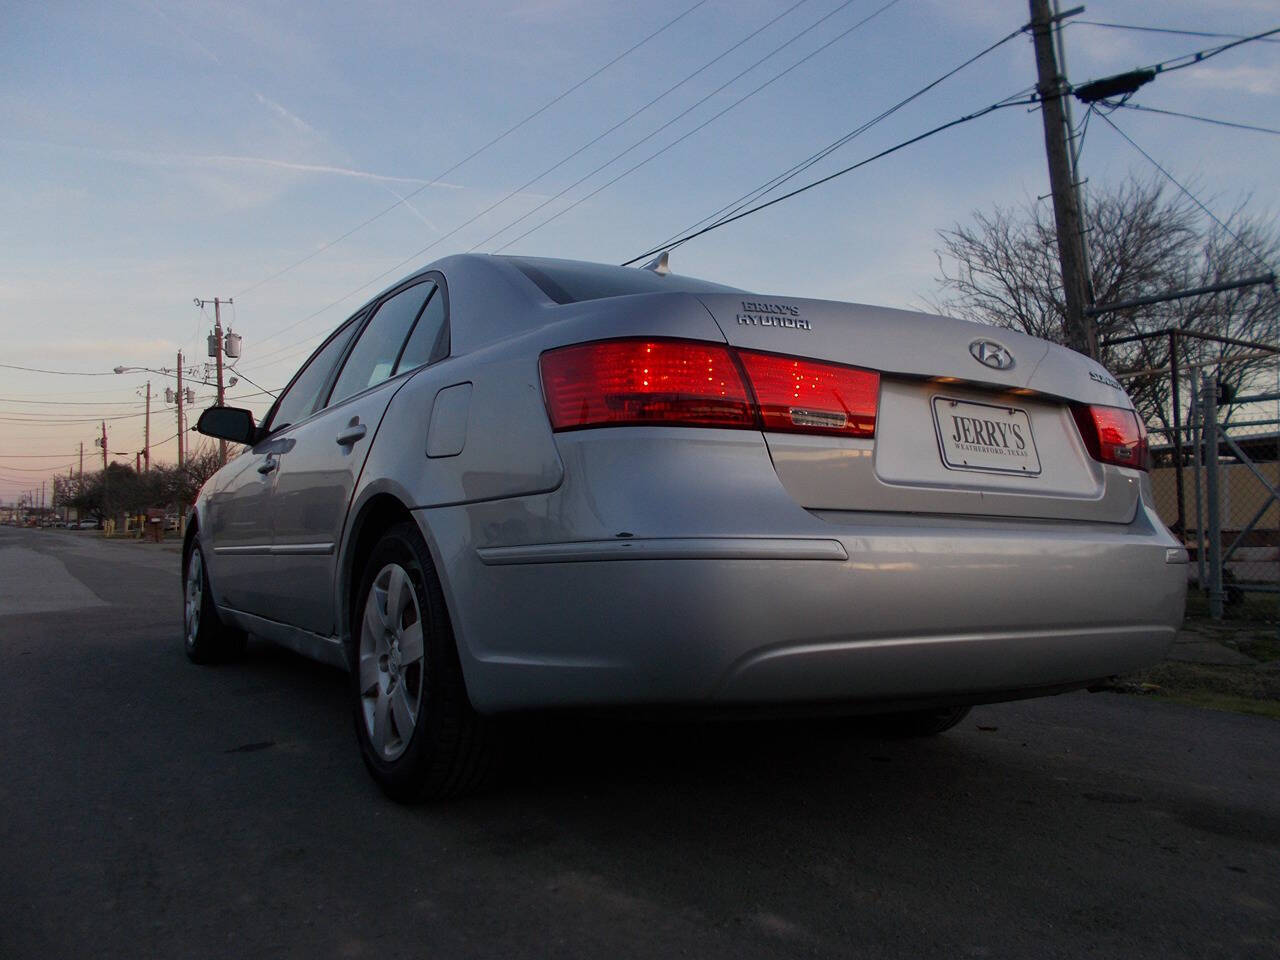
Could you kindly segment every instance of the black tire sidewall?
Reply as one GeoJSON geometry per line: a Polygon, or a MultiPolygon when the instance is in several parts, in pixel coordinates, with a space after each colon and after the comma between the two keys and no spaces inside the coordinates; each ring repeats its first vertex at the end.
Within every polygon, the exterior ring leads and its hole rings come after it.
{"type": "Polygon", "coordinates": [[[246,637],[242,631],[229,627],[222,623],[213,600],[207,561],[197,539],[193,538],[185,553],[182,571],[184,649],[189,659],[196,663],[207,664],[234,659],[244,652],[246,637]],[[201,604],[199,625],[195,637],[191,637],[186,617],[186,586],[192,558],[198,551],[201,559],[201,604]]]}

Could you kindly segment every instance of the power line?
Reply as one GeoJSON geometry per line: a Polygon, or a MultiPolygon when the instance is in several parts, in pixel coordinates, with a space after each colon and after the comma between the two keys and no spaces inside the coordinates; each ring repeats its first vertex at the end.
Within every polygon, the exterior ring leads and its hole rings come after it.
{"type": "MultiPolygon", "coordinates": [[[[416,259],[461,231],[579,155],[700,74],[794,11],[809,0],[798,0],[792,5],[680,80],[572,152],[466,220],[452,228],[412,255],[411,259],[416,259]]],[[[671,120],[648,136],[651,137],[675,120],[671,120]]],[[[853,1],[847,0],[828,17],[853,1]]],[[[265,340],[287,331],[288,326],[265,340]]],[[[645,140],[641,140],[628,149],[633,149],[645,140]]]]}
{"type": "Polygon", "coordinates": [[[1127,109],[1189,119],[1220,126],[1276,135],[1280,135],[1280,129],[1272,128],[1221,120],[1127,102],[1107,102],[1108,106],[1123,107],[1127,109]]]}
{"type": "Polygon", "coordinates": [[[35,400],[20,398],[0,397],[0,402],[43,405],[68,405],[101,407],[111,405],[145,406],[145,401],[140,400],[126,401],[121,400],[113,401],[106,400],[96,401],[71,401],[35,400]]]}
{"type": "MultiPolygon", "coordinates": [[[[233,367],[232,370],[234,375],[247,382],[258,389],[260,393],[269,395],[275,398],[279,390],[274,392],[263,387],[255,382],[242,372],[233,367]]],[[[248,396],[254,396],[258,394],[245,395],[248,396]]],[[[235,398],[242,399],[246,397],[235,398]]]]}
{"type": "MultiPolygon", "coordinates": [[[[883,5],[808,54],[651,155],[555,213],[545,220],[497,248],[497,252],[504,250],[554,221],[681,143],[789,73],[890,8],[901,0],[890,0],[883,5]]],[[[614,161],[610,160],[513,222],[471,248],[473,250],[495,238],[512,226],[541,209],[614,161]]],[[[776,49],[781,49],[823,21],[822,19],[776,49]]],[[[727,86],[727,83],[693,106],[698,106],[727,86]]],[[[658,132],[690,111],[686,110],[654,133],[658,132]]],[[[730,84],[752,69],[754,65],[732,79],[730,84]]],[[[626,151],[638,146],[643,140],[626,151]]]]}
{"type": "Polygon", "coordinates": [[[1089,104],[1079,125],[1078,133],[1075,133],[1075,161],[1077,165],[1083,153],[1083,149],[1089,128],[1089,123],[1090,119],[1096,112],[1096,104],[1089,104]]]}
{"type": "Polygon", "coordinates": [[[951,128],[971,121],[1003,108],[1032,104],[1037,101],[1031,98],[1015,100],[1005,100],[940,125],[824,177],[770,200],[757,205],[682,237],[670,246],[655,248],[624,262],[624,266],[652,256],[664,249],[670,250],[688,241],[817,187],[918,142],[951,128]]]}
{"type": "Polygon", "coordinates": [[[1115,124],[1108,114],[1099,112],[1098,116],[1103,120],[1147,160],[1216,224],[1266,269],[1271,270],[1270,264],[1219,218],[1187,188],[1183,185],[1164,167],[1115,124]]]}
{"type": "Polygon", "coordinates": [[[147,416],[145,411],[128,414],[110,415],[103,417],[75,418],[56,418],[51,415],[46,417],[25,417],[21,411],[10,411],[0,410],[0,421],[16,423],[30,423],[54,425],[81,423],[96,423],[103,420],[114,421],[137,418],[147,416]]]}
{"type": "MultiPolygon", "coordinates": [[[[854,0],[846,0],[813,23],[774,48],[762,57],[755,59],[752,64],[675,116],[583,176],[524,214],[509,222],[496,232],[472,247],[471,251],[488,242],[507,230],[531,216],[546,206],[652,138],[700,106],[783,49],[813,30],[851,4],[854,0]]],[[[298,326],[323,313],[374,283],[397,272],[408,264],[416,260],[446,237],[436,239],[331,303],[293,323],[288,325],[265,339],[270,339],[298,326]]],[[[843,32],[824,45],[731,105],[725,112],[761,90],[829,46],[901,0],[890,0],[885,5],[843,32]]],[[[674,146],[721,115],[717,114],[703,124],[658,152],[659,154],[674,146]]],[[[460,226],[446,236],[456,233],[460,226]]],[[[614,180],[600,188],[608,187],[614,180]]],[[[567,212],[575,203],[562,212],[567,212]]],[[[783,13],[789,13],[793,7],[783,13]]],[[[632,171],[628,170],[623,176],[632,171]]]]}
{"type": "Polygon", "coordinates": [[[112,376],[115,374],[108,372],[94,372],[72,371],[53,370],[29,367],[4,363],[0,363],[0,368],[9,369],[46,374],[70,376],[112,376]]]}
{"type": "Polygon", "coordinates": [[[303,264],[392,211],[510,135],[656,37],[703,5],[707,0],[700,0],[628,48],[608,62],[478,148],[429,181],[331,241],[262,280],[235,294],[233,298],[239,298],[303,264]]]}
{"type": "Polygon", "coordinates": [[[72,461],[59,466],[51,466],[27,468],[9,465],[4,466],[4,470],[24,472],[50,474],[58,472],[74,465],[76,461],[72,461]]]}
{"type": "MultiPolygon", "coordinates": [[[[1215,47],[1207,48],[1164,60],[1130,72],[1120,76],[1125,77],[1137,77],[1142,73],[1150,74],[1140,79],[1144,82],[1154,79],[1154,75],[1172,72],[1202,63],[1227,51],[1247,43],[1262,40],[1280,32],[1280,28],[1273,28],[1266,31],[1243,37],[1215,47]]],[[[1103,79],[1072,85],[1070,92],[1080,91],[1084,88],[1099,86],[1104,80],[1113,78],[1103,79]]]]}
{"type": "Polygon", "coordinates": [[[1024,27],[1010,33],[876,116],[757,187],[667,238],[666,243],[723,216],[730,216],[789,181],[907,105],[964,69],[1026,31],[1024,27]]]}
{"type": "MultiPolygon", "coordinates": [[[[1243,35],[1234,34],[1145,26],[1111,23],[1079,19],[1073,19],[1068,23],[1124,30],[1207,38],[1240,39],[1246,39],[1243,35]]],[[[1272,38],[1258,38],[1269,43],[1280,43],[1280,39],[1272,38]]]]}

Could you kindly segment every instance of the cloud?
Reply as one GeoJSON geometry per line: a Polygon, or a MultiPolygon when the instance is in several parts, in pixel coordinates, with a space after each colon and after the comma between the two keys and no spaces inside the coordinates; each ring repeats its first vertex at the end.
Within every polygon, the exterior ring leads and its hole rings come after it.
{"type": "Polygon", "coordinates": [[[353,168],[240,155],[155,154],[147,154],[150,158],[162,162],[175,162],[188,161],[193,163],[255,165],[300,172],[336,175],[386,183],[406,183],[452,190],[463,190],[463,186],[453,183],[410,177],[381,174],[353,168]]]}
{"type": "Polygon", "coordinates": [[[426,217],[415,205],[410,202],[408,198],[384,182],[383,187],[394,196],[403,206],[432,231],[438,234],[442,232],[440,227],[426,217]]]}
{"type": "Polygon", "coordinates": [[[275,101],[267,97],[255,89],[253,93],[258,102],[266,107],[277,116],[283,119],[301,132],[314,135],[318,132],[308,123],[275,101]]]}
{"type": "Polygon", "coordinates": [[[1280,94],[1280,71],[1247,65],[1240,65],[1232,67],[1198,66],[1194,69],[1187,71],[1186,82],[1214,89],[1241,92],[1257,95],[1271,95],[1280,94]]]}

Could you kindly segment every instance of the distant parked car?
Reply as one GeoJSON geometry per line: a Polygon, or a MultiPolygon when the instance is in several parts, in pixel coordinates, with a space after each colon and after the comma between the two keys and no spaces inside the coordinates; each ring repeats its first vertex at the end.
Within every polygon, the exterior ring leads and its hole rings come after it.
{"type": "Polygon", "coordinates": [[[76,529],[98,529],[98,522],[95,520],[86,518],[78,521],[75,525],[76,529]]]}
{"type": "Polygon", "coordinates": [[[1160,660],[1182,619],[1188,555],[1155,514],[1144,426],[1122,388],[1100,365],[1072,351],[1010,330],[880,307],[757,294],[655,270],[531,258],[466,255],[444,259],[377,296],[325,340],[257,425],[249,411],[215,406],[199,417],[199,432],[248,446],[209,480],[199,495],[183,551],[186,653],[198,663],[236,653],[248,631],[350,670],[356,733],[366,766],[389,796],[410,801],[464,791],[486,767],[497,714],[538,708],[687,707],[882,712],[907,733],[937,733],[957,723],[972,704],[1062,692],[1160,660]]]}

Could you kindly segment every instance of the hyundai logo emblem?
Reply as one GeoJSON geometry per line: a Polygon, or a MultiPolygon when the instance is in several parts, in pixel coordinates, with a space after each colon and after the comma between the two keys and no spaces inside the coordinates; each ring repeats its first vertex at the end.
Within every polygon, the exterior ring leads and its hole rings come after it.
{"type": "Polygon", "coordinates": [[[969,351],[974,358],[986,366],[999,370],[1007,370],[1013,367],[1015,362],[1011,353],[1001,345],[993,341],[982,339],[970,343],[969,351]]]}

